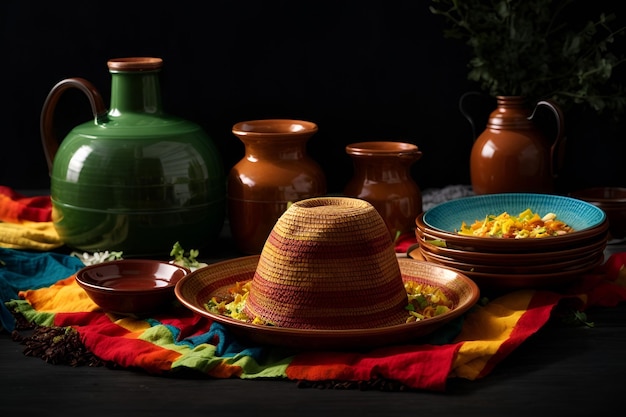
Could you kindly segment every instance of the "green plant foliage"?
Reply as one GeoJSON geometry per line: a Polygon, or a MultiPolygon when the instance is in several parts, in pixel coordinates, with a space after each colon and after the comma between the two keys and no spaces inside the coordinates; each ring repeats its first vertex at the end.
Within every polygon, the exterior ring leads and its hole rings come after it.
{"type": "Polygon", "coordinates": [[[626,97],[624,84],[615,75],[615,69],[626,61],[624,42],[617,38],[626,35],[626,27],[613,28],[617,15],[601,13],[596,18],[585,11],[585,1],[569,0],[431,0],[430,12],[444,18],[444,37],[464,41],[473,55],[468,64],[468,79],[477,82],[484,91],[492,95],[523,95],[534,100],[553,99],[565,109],[578,104],[587,105],[599,113],[607,112],[620,113],[626,109],[626,97]]]}

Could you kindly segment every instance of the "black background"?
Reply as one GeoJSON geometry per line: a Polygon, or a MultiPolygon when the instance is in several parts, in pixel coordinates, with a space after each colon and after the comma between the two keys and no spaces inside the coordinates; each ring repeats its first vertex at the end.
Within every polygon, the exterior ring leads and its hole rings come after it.
{"type": "MultiPolygon", "coordinates": [[[[111,78],[105,63],[110,58],[134,56],[156,56],[164,59],[161,81],[165,111],[199,123],[218,145],[226,171],[243,156],[243,145],[229,131],[237,121],[268,118],[295,118],[317,122],[320,131],[308,142],[308,152],[326,171],[330,192],[340,192],[352,174],[352,163],[344,149],[348,143],[371,140],[395,140],[416,143],[424,155],[413,167],[413,175],[421,188],[469,183],[469,155],[473,141],[471,127],[458,110],[458,100],[463,93],[477,88],[466,79],[467,50],[457,42],[443,37],[441,19],[429,13],[427,0],[349,1],[250,1],[162,2],[140,1],[114,2],[55,1],[40,2],[8,0],[1,3],[2,20],[1,89],[0,184],[19,189],[48,189],[49,179],[39,132],[39,117],[44,100],[54,84],[68,77],[84,77],[96,85],[108,105],[111,78]]],[[[560,187],[564,190],[594,185],[626,185],[626,135],[622,123],[606,132],[604,121],[582,124],[579,116],[565,120],[569,132],[566,163],[560,187]]],[[[63,131],[92,118],[88,102],[81,92],[66,92],[58,103],[55,126],[63,131]]],[[[615,2],[582,2],[590,5],[616,8],[615,2]]]]}

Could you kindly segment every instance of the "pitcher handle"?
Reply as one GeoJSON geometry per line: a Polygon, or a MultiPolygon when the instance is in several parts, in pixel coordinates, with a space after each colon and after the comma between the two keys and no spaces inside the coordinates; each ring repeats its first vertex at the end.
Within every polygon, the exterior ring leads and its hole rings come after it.
{"type": "Polygon", "coordinates": [[[553,100],[543,100],[538,101],[531,115],[528,119],[532,120],[535,116],[537,109],[542,106],[546,107],[552,111],[555,117],[556,125],[556,137],[550,148],[551,168],[551,174],[554,179],[557,178],[564,163],[565,149],[565,144],[566,140],[564,122],[564,115],[560,107],[553,100]]]}
{"type": "Polygon", "coordinates": [[[55,109],[59,99],[64,91],[70,88],[76,88],[82,91],[88,97],[96,125],[103,122],[107,115],[108,111],[105,106],[101,95],[92,83],[82,78],[75,77],[66,79],[59,82],[51,89],[44,103],[40,120],[40,133],[49,172],[51,173],[54,159],[59,147],[59,142],[55,136],[53,129],[53,122],[55,109]]]}
{"type": "Polygon", "coordinates": [[[463,94],[459,99],[458,105],[460,113],[462,114],[469,123],[472,131],[472,140],[475,141],[486,126],[489,116],[495,105],[495,101],[494,98],[482,92],[475,91],[471,91],[463,94]],[[474,112],[470,112],[467,100],[471,98],[476,98],[473,108],[474,112]],[[478,127],[476,125],[478,121],[477,119],[481,119],[482,126],[478,127]]]}

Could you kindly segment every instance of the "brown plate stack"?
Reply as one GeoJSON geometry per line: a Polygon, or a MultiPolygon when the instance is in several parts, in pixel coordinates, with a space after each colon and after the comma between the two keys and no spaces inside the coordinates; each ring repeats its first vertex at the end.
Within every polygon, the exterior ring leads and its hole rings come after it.
{"type": "Polygon", "coordinates": [[[481,289],[498,289],[545,288],[560,289],[576,280],[602,263],[604,259],[604,251],[609,237],[607,216],[600,208],[579,199],[555,195],[524,193],[509,193],[467,197],[439,204],[416,217],[416,235],[418,243],[409,250],[409,256],[450,267],[462,272],[475,281],[481,289]],[[489,215],[497,216],[505,212],[516,215],[528,209],[541,216],[552,213],[573,228],[572,232],[559,236],[519,239],[460,235],[458,231],[464,222],[469,225],[489,215]]]}

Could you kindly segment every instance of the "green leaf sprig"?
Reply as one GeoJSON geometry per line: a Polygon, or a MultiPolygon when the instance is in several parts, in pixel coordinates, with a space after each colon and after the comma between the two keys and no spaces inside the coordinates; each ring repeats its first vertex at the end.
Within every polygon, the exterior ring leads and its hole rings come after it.
{"type": "Polygon", "coordinates": [[[587,327],[594,327],[596,323],[589,321],[587,316],[585,312],[577,310],[572,310],[567,313],[563,315],[562,320],[565,324],[576,326],[583,325],[587,327]]]}
{"type": "Polygon", "coordinates": [[[173,245],[170,255],[174,258],[174,262],[179,265],[184,266],[189,268],[194,267],[198,267],[201,265],[197,259],[199,255],[199,251],[195,249],[192,249],[186,252],[178,241],[173,245]]]}
{"type": "Polygon", "coordinates": [[[468,63],[468,79],[477,82],[483,91],[493,96],[504,95],[521,95],[535,101],[543,99],[554,99],[565,111],[575,105],[586,105],[599,113],[621,113],[626,111],[626,86],[615,74],[617,67],[626,63],[624,43],[618,43],[618,36],[626,35],[626,26],[613,28],[617,18],[615,14],[602,13],[594,18],[581,11],[587,6],[572,0],[431,0],[430,12],[444,19],[444,37],[464,41],[472,55],[468,63]]]}

